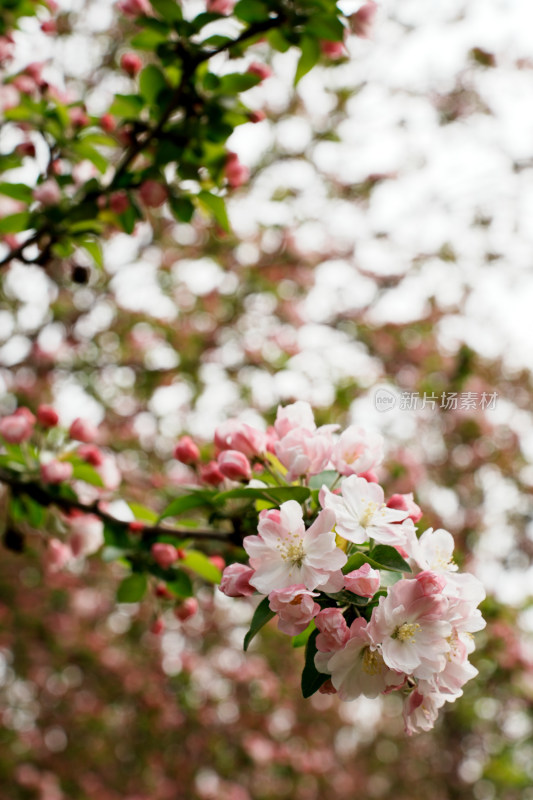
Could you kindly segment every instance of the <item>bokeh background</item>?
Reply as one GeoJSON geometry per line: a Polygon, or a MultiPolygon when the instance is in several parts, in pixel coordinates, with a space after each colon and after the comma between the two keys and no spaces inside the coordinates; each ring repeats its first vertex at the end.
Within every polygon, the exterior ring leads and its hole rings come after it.
{"type": "MultiPolygon", "coordinates": [[[[529,0],[383,0],[371,40],[349,39],[349,58],[316,68],[293,90],[295,59],[291,51],[272,57],[273,76],[246,94],[247,103],[268,113],[265,122],[240,127],[230,143],[253,176],[228,202],[233,233],[224,236],[205,219],[182,225],[158,210],[130,236],[115,234],[105,244],[105,270],[84,286],[74,286],[58,261],[49,275],[37,267],[13,266],[4,276],[0,297],[0,377],[2,414],[21,404],[55,403],[65,425],[81,414],[100,424],[123,475],[122,495],[154,505],[185,479],[171,451],[182,431],[207,444],[217,423],[235,415],[260,427],[273,420],[278,403],[309,400],[320,423],[364,424],[386,435],[387,459],[380,477],[389,493],[414,491],[430,525],[446,527],[455,536],[461,565],[477,574],[487,587],[486,631],[476,635],[478,676],[430,733],[406,739],[395,698],[339,704],[333,696],[298,697],[302,653],[268,627],[244,656],[240,648],[253,607],[201,589],[201,614],[182,624],[168,611],[164,635],[151,634],[152,604],[115,605],[114,594],[121,568],[91,560],[82,573],[45,574],[40,548],[29,541],[23,554],[3,549],[0,565],[0,798],[10,800],[327,800],[331,797],[393,800],[533,800],[533,565],[533,445],[531,368],[533,360],[533,9],[529,0]],[[441,400],[457,392],[457,409],[441,400]],[[388,391],[387,411],[376,401],[388,391]]],[[[44,74],[62,87],[84,93],[90,112],[99,113],[130,80],[111,69],[121,55],[122,25],[110,0],[61,0],[62,35],[47,38],[33,19],[17,35],[16,71],[31,61],[48,61],[44,74]]],[[[0,152],[9,151],[18,133],[6,123],[0,133],[0,152]]],[[[31,181],[27,168],[14,178],[31,181]]]]}

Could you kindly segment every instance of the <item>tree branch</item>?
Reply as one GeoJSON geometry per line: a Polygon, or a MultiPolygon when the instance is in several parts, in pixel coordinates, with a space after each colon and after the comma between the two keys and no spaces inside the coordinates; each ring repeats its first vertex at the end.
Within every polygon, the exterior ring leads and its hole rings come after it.
{"type": "MultiPolygon", "coordinates": [[[[65,511],[77,510],[87,514],[95,515],[105,523],[121,528],[125,531],[129,531],[130,522],[120,520],[101,508],[98,499],[88,505],[77,500],[56,495],[45,486],[35,481],[29,481],[21,479],[9,472],[0,469],[0,483],[10,486],[15,495],[26,495],[42,506],[47,507],[53,505],[65,511]]],[[[226,532],[209,529],[187,529],[158,525],[144,525],[135,532],[148,539],[163,535],[173,535],[181,539],[195,539],[203,541],[217,541],[236,546],[241,546],[241,536],[234,530],[226,532]]]]}

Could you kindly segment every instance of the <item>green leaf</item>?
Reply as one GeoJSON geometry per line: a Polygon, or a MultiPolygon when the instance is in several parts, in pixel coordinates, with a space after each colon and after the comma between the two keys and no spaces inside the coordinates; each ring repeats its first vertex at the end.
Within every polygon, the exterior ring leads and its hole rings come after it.
{"type": "Polygon", "coordinates": [[[300,80],[315,66],[319,59],[320,55],[320,48],[318,40],[315,38],[310,36],[304,35],[300,41],[301,55],[297,67],[294,81],[294,85],[297,85],[300,80]]]}
{"type": "Polygon", "coordinates": [[[104,484],[101,477],[94,467],[86,463],[74,463],[73,468],[73,479],[81,480],[94,486],[102,488],[104,484]]]}
{"type": "Polygon", "coordinates": [[[173,571],[173,575],[171,580],[166,579],[166,587],[176,596],[182,598],[186,598],[193,595],[193,587],[189,576],[181,570],[177,569],[173,571]]]}
{"type": "Polygon", "coordinates": [[[306,32],[319,39],[323,39],[331,41],[343,41],[345,29],[340,20],[335,16],[328,16],[317,14],[313,14],[305,27],[306,32]]]}
{"type": "Polygon", "coordinates": [[[96,265],[99,269],[103,269],[104,265],[102,249],[99,241],[93,240],[86,240],[82,242],[81,241],[80,246],[83,247],[90,256],[96,265]]]}
{"type": "Polygon", "coordinates": [[[137,95],[126,95],[116,94],[113,102],[108,111],[111,114],[119,117],[123,117],[127,118],[131,117],[136,119],[138,117],[144,106],[143,99],[137,95]]]}
{"type": "Polygon", "coordinates": [[[259,604],[255,610],[250,627],[244,639],[243,648],[245,652],[247,650],[251,642],[260,629],[275,616],[275,612],[270,610],[268,597],[265,597],[259,604]]]}
{"type": "Polygon", "coordinates": [[[151,0],[152,7],[162,16],[165,21],[173,22],[181,20],[183,15],[180,6],[173,0],[151,0]]]}
{"type": "Polygon", "coordinates": [[[261,79],[259,76],[251,73],[233,73],[222,76],[220,80],[218,91],[224,94],[237,94],[245,91],[260,83],[261,79]]]}
{"type": "Polygon", "coordinates": [[[27,204],[31,203],[33,199],[33,193],[30,187],[25,184],[8,183],[2,182],[0,185],[0,194],[7,196],[27,204]]]}
{"type": "Polygon", "coordinates": [[[136,49],[152,51],[160,44],[166,41],[167,37],[167,33],[153,30],[145,30],[131,38],[131,45],[136,49]]]}
{"type": "Polygon", "coordinates": [[[149,508],[137,503],[128,503],[129,507],[133,514],[136,519],[147,523],[151,525],[157,523],[158,516],[156,512],[149,508]]]}
{"type": "Polygon", "coordinates": [[[80,141],[82,141],[91,144],[99,145],[107,147],[117,147],[117,141],[112,137],[104,133],[98,132],[87,132],[80,135],[80,141]]]}
{"type": "Polygon", "coordinates": [[[190,569],[208,582],[215,584],[219,584],[221,579],[221,572],[209,559],[204,553],[194,550],[187,550],[185,558],[179,563],[184,567],[190,569]]]}
{"type": "Polygon", "coordinates": [[[152,105],[156,103],[160,92],[167,87],[167,83],[165,77],[161,71],[157,66],[150,64],[141,71],[139,78],[139,85],[142,96],[152,105]]]}
{"type": "Polygon", "coordinates": [[[182,196],[178,197],[169,197],[169,204],[176,219],[182,222],[188,223],[192,219],[194,212],[194,205],[190,198],[186,196],[182,196]]]}
{"type": "Polygon", "coordinates": [[[283,33],[278,29],[274,29],[269,31],[267,35],[267,39],[271,47],[275,50],[282,52],[287,52],[291,45],[283,35],[283,33]]]}
{"type": "Polygon", "coordinates": [[[124,557],[127,551],[122,548],[111,546],[105,546],[100,555],[101,559],[106,563],[118,560],[124,557]]]}
{"type": "Polygon", "coordinates": [[[314,620],[311,621],[305,630],[299,634],[293,637],[292,642],[292,648],[298,648],[306,645],[311,634],[316,630],[316,626],[314,620]]]}
{"type": "Polygon", "coordinates": [[[310,491],[307,487],[295,486],[293,487],[270,487],[260,488],[244,487],[231,490],[217,494],[214,499],[216,503],[221,503],[233,499],[264,500],[278,505],[289,500],[295,500],[300,503],[304,502],[310,495],[310,491]]]}
{"type": "Polygon", "coordinates": [[[234,6],[233,13],[237,18],[250,23],[267,20],[269,17],[269,9],[259,0],[241,0],[234,6]]]}
{"type": "Polygon", "coordinates": [[[337,471],[333,470],[326,470],[316,475],[312,476],[309,481],[309,485],[311,489],[321,489],[322,485],[324,485],[328,488],[331,488],[332,484],[338,479],[339,475],[337,471]]]}
{"type": "Polygon", "coordinates": [[[20,212],[0,219],[0,234],[12,233],[16,233],[28,230],[31,216],[29,212],[20,212]]]}
{"type": "Polygon", "coordinates": [[[134,573],[125,578],[118,587],[116,597],[118,603],[129,603],[141,601],[146,592],[148,584],[146,574],[134,573]]]}
{"type": "Polygon", "coordinates": [[[102,173],[106,172],[108,165],[108,159],[97,150],[85,141],[82,140],[77,142],[72,143],[71,148],[74,153],[83,159],[87,159],[102,173]]]}
{"type": "Polygon", "coordinates": [[[213,499],[216,494],[214,491],[197,491],[177,498],[168,505],[159,516],[159,521],[168,517],[177,516],[184,512],[194,508],[207,507],[211,507],[213,503],[213,499]]]}
{"type": "Polygon", "coordinates": [[[206,210],[212,213],[217,223],[227,232],[229,232],[230,227],[226,209],[225,202],[223,198],[206,191],[202,191],[197,195],[197,199],[200,205],[206,210]]]}
{"type": "Polygon", "coordinates": [[[378,570],[382,569],[392,571],[411,572],[411,569],[395,548],[387,545],[379,545],[374,548],[371,556],[360,552],[351,556],[346,564],[342,569],[343,573],[345,574],[359,568],[365,563],[378,570]]]}
{"type": "Polygon", "coordinates": [[[307,698],[311,696],[317,691],[330,676],[326,674],[319,673],[314,664],[314,658],[317,651],[316,641],[319,631],[315,630],[310,636],[306,646],[305,657],[305,665],[302,673],[301,686],[303,697],[307,698]]]}

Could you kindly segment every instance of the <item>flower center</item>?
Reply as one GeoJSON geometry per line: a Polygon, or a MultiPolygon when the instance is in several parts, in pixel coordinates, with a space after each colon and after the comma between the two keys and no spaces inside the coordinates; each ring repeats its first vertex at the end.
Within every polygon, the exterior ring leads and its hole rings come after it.
{"type": "Polygon", "coordinates": [[[433,564],[433,568],[439,568],[450,571],[456,571],[457,567],[451,555],[447,553],[443,550],[441,548],[437,548],[436,551],[433,564]]]}
{"type": "Polygon", "coordinates": [[[379,674],[383,671],[384,663],[381,653],[376,650],[371,650],[370,647],[366,647],[362,659],[362,668],[365,673],[371,676],[379,674]]]}
{"type": "Polygon", "coordinates": [[[416,623],[404,623],[395,630],[391,638],[398,639],[403,642],[406,641],[410,643],[415,643],[416,639],[415,637],[417,633],[421,628],[420,624],[416,623]]]}
{"type": "Polygon", "coordinates": [[[281,556],[284,561],[290,561],[294,566],[301,567],[305,557],[305,553],[303,539],[297,534],[289,533],[285,539],[278,538],[277,548],[281,556]]]}
{"type": "Polygon", "coordinates": [[[385,508],[385,504],[379,504],[373,501],[366,500],[368,501],[364,501],[364,509],[362,514],[359,519],[359,523],[364,529],[371,523],[373,518],[377,512],[383,513],[383,509],[385,508]]]}

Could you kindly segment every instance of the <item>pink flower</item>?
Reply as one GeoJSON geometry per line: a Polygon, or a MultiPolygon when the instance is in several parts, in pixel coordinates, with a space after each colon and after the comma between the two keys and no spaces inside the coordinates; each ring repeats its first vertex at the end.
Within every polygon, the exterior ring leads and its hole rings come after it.
{"type": "Polygon", "coordinates": [[[116,128],[116,120],[110,113],[106,113],[102,115],[99,121],[101,128],[108,133],[113,132],[116,128]]]}
{"type": "Polygon", "coordinates": [[[322,511],[308,530],[304,527],[302,507],[292,499],[282,504],[280,508],[280,521],[265,517],[259,520],[258,534],[244,538],[243,545],[250,558],[250,564],[256,573],[249,581],[261,593],[268,594],[272,591],[296,584],[304,584],[306,588],[312,591],[318,586],[325,586],[347,561],[346,553],[336,547],[335,534],[331,531],[334,524],[334,515],[328,511],[322,511]]]}
{"type": "Polygon", "coordinates": [[[129,75],[132,77],[136,76],[142,68],[143,64],[142,59],[135,53],[130,52],[128,53],[124,53],[121,58],[120,63],[121,68],[129,75]]]}
{"type": "Polygon", "coordinates": [[[45,558],[46,568],[51,572],[55,572],[60,571],[73,556],[71,549],[67,544],[62,542],[56,538],[51,538],[48,542],[45,558]]]}
{"type": "Polygon", "coordinates": [[[228,184],[232,188],[238,188],[244,184],[249,180],[250,174],[248,167],[247,167],[241,163],[236,153],[230,152],[227,155],[225,169],[225,174],[228,184]]]}
{"type": "Polygon", "coordinates": [[[394,524],[405,521],[408,513],[387,508],[384,502],[384,493],[382,487],[377,484],[368,482],[360,477],[353,475],[342,481],[341,492],[342,496],[337,496],[324,487],[321,496],[326,507],[334,510],[336,518],[336,532],[348,540],[356,544],[362,544],[370,539],[389,545],[403,545],[407,539],[413,523],[409,520],[410,526],[394,524]]]}
{"type": "Polygon", "coordinates": [[[169,569],[179,558],[177,549],[171,544],[158,542],[151,545],[151,554],[157,564],[163,569],[169,569]]]}
{"type": "Polygon", "coordinates": [[[354,593],[362,597],[372,597],[379,590],[380,584],[380,574],[378,570],[371,568],[370,564],[366,563],[359,568],[349,573],[344,576],[345,588],[354,593]]]}
{"type": "Polygon", "coordinates": [[[342,649],[335,652],[326,659],[324,654],[317,653],[315,661],[319,670],[331,674],[331,680],[341,699],[346,700],[352,700],[361,695],[372,698],[392,687],[398,686],[404,682],[404,675],[388,667],[381,653],[373,640],[368,624],[363,618],[357,618],[350,628],[350,637],[342,649]]]}
{"type": "Polygon", "coordinates": [[[157,181],[153,180],[146,180],[141,184],[139,191],[139,195],[144,205],[150,208],[156,208],[161,206],[167,200],[168,192],[166,187],[157,181]]]}
{"type": "Polygon", "coordinates": [[[243,453],[235,450],[225,450],[218,455],[218,465],[221,473],[229,479],[237,481],[250,480],[251,476],[251,469],[250,462],[243,453]]]}
{"type": "Polygon", "coordinates": [[[432,729],[438,715],[438,709],[444,705],[445,698],[437,692],[434,692],[424,695],[416,689],[405,699],[404,709],[403,713],[405,726],[405,732],[409,735],[423,731],[428,731],[432,729]]]}
{"type": "Polygon", "coordinates": [[[320,632],[316,639],[316,647],[321,652],[330,652],[338,650],[344,646],[349,638],[349,630],[342,612],[337,608],[327,608],[320,611],[316,617],[315,622],[317,628],[320,632]]]}
{"type": "Polygon", "coordinates": [[[33,431],[33,425],[24,415],[14,414],[5,417],[0,420],[0,435],[8,442],[12,444],[18,444],[30,438],[33,431]]]}
{"type": "Polygon", "coordinates": [[[50,428],[57,426],[59,420],[59,416],[56,410],[51,406],[42,404],[38,407],[37,414],[37,419],[40,424],[44,427],[50,428]]]}
{"type": "Polygon", "coordinates": [[[358,426],[349,426],[341,435],[334,446],[332,454],[332,461],[336,470],[343,475],[360,474],[373,469],[383,461],[383,437],[376,433],[368,431],[358,426]]]}
{"type": "Polygon", "coordinates": [[[227,15],[231,13],[233,9],[234,5],[234,0],[207,0],[206,7],[207,5],[207,11],[211,13],[215,13],[223,15],[227,15]]]}
{"type": "Polygon", "coordinates": [[[346,55],[346,51],[343,41],[338,41],[322,40],[320,43],[320,49],[323,54],[327,57],[331,59],[338,59],[343,57],[346,55]]]}
{"type": "Polygon", "coordinates": [[[188,620],[198,612],[198,602],[195,598],[191,597],[184,600],[175,610],[175,615],[181,622],[188,620]]]}
{"type": "Polygon", "coordinates": [[[103,453],[96,445],[90,444],[82,444],[77,449],[77,455],[85,461],[95,467],[101,467],[105,460],[105,457],[103,453]]]}
{"type": "Polygon", "coordinates": [[[280,440],[291,431],[295,429],[305,429],[309,431],[315,431],[316,427],[313,412],[309,403],[302,401],[298,401],[283,407],[278,405],[276,420],[274,424],[275,432],[280,440]]]}
{"type": "Polygon", "coordinates": [[[252,62],[248,67],[247,72],[251,74],[255,75],[262,81],[268,78],[272,75],[271,69],[266,65],[259,62],[252,62]]]}
{"type": "Polygon", "coordinates": [[[83,127],[88,125],[90,121],[89,117],[86,112],[85,109],[79,106],[76,106],[68,110],[69,116],[70,121],[74,127],[83,127]]]}
{"type": "Polygon", "coordinates": [[[415,524],[420,521],[423,515],[422,510],[414,501],[412,492],[408,494],[393,494],[387,502],[387,507],[405,511],[415,524]]]}
{"type": "Polygon", "coordinates": [[[5,111],[17,107],[20,102],[20,96],[16,87],[11,84],[0,85],[0,110],[5,111]]]}
{"type": "Polygon", "coordinates": [[[122,0],[122,2],[118,3],[118,8],[126,15],[134,17],[142,15],[148,16],[152,14],[152,7],[149,0],[122,0]]]}
{"type": "Polygon", "coordinates": [[[96,515],[88,514],[80,514],[75,516],[71,516],[69,521],[70,529],[69,543],[74,556],[87,556],[97,551],[104,544],[103,527],[103,523],[96,515]]]}
{"type": "Polygon", "coordinates": [[[254,570],[243,564],[235,563],[228,566],[224,569],[221,582],[219,588],[226,596],[233,597],[239,597],[250,596],[255,593],[255,589],[250,583],[250,578],[254,575],[254,570]]]}
{"type": "Polygon", "coordinates": [[[299,584],[272,591],[269,595],[269,605],[271,610],[278,614],[279,618],[278,623],[278,629],[291,636],[297,635],[305,630],[311,620],[320,610],[320,606],[313,601],[313,597],[319,596],[319,593],[307,590],[303,584],[299,584]]]}
{"type": "Polygon", "coordinates": [[[350,16],[349,20],[351,29],[353,33],[361,38],[370,38],[374,20],[378,7],[374,0],[370,0],[356,12],[350,16]]]}
{"type": "Polygon", "coordinates": [[[20,406],[15,412],[15,416],[19,416],[25,418],[29,424],[34,425],[36,422],[36,418],[34,414],[30,410],[30,409],[24,406],[20,406]]]}
{"type": "Polygon", "coordinates": [[[266,439],[265,434],[245,423],[238,420],[228,420],[218,425],[215,431],[214,441],[217,448],[222,451],[227,450],[239,451],[249,458],[252,458],[266,451],[266,439]]]}
{"type": "Polygon", "coordinates": [[[111,491],[117,490],[122,481],[122,474],[113,455],[103,455],[103,459],[100,465],[98,465],[97,470],[105,488],[111,491]]]}
{"type": "Polygon", "coordinates": [[[52,460],[40,466],[41,479],[46,483],[50,483],[55,484],[60,483],[72,477],[73,467],[70,462],[63,462],[56,460],[52,460]]]}
{"type": "Polygon", "coordinates": [[[35,200],[45,206],[57,205],[62,200],[62,194],[60,189],[55,180],[50,179],[45,181],[34,189],[33,196],[35,200]]]}
{"type": "Polygon", "coordinates": [[[174,457],[179,461],[185,464],[196,464],[200,458],[200,452],[198,447],[190,436],[184,436],[179,439],[174,450],[174,457]]]}
{"type": "Polygon", "coordinates": [[[294,428],[275,444],[275,451],[278,458],[288,471],[285,479],[290,482],[303,475],[315,475],[324,470],[330,460],[333,444],[329,429],[330,425],[312,432],[304,428],[294,428]]]}
{"type": "Polygon", "coordinates": [[[374,610],[369,625],[369,631],[374,642],[381,645],[381,650],[385,663],[392,669],[422,678],[428,677],[444,668],[450,647],[447,640],[453,630],[445,618],[449,602],[442,594],[436,593],[427,595],[423,593],[427,586],[419,584],[416,580],[400,580],[389,589],[387,596],[380,597],[379,604],[374,610]]]}
{"type": "Polygon", "coordinates": [[[217,462],[212,461],[207,464],[200,466],[200,475],[202,482],[215,486],[217,486],[224,481],[224,476],[220,470],[217,462]]]}
{"type": "Polygon", "coordinates": [[[99,438],[98,429],[90,422],[81,418],[76,418],[72,423],[69,429],[69,436],[73,439],[87,443],[92,443],[99,438]]]}
{"type": "Polygon", "coordinates": [[[0,63],[3,63],[9,60],[13,57],[14,49],[14,43],[12,38],[9,34],[8,36],[0,36],[0,63]]]}

